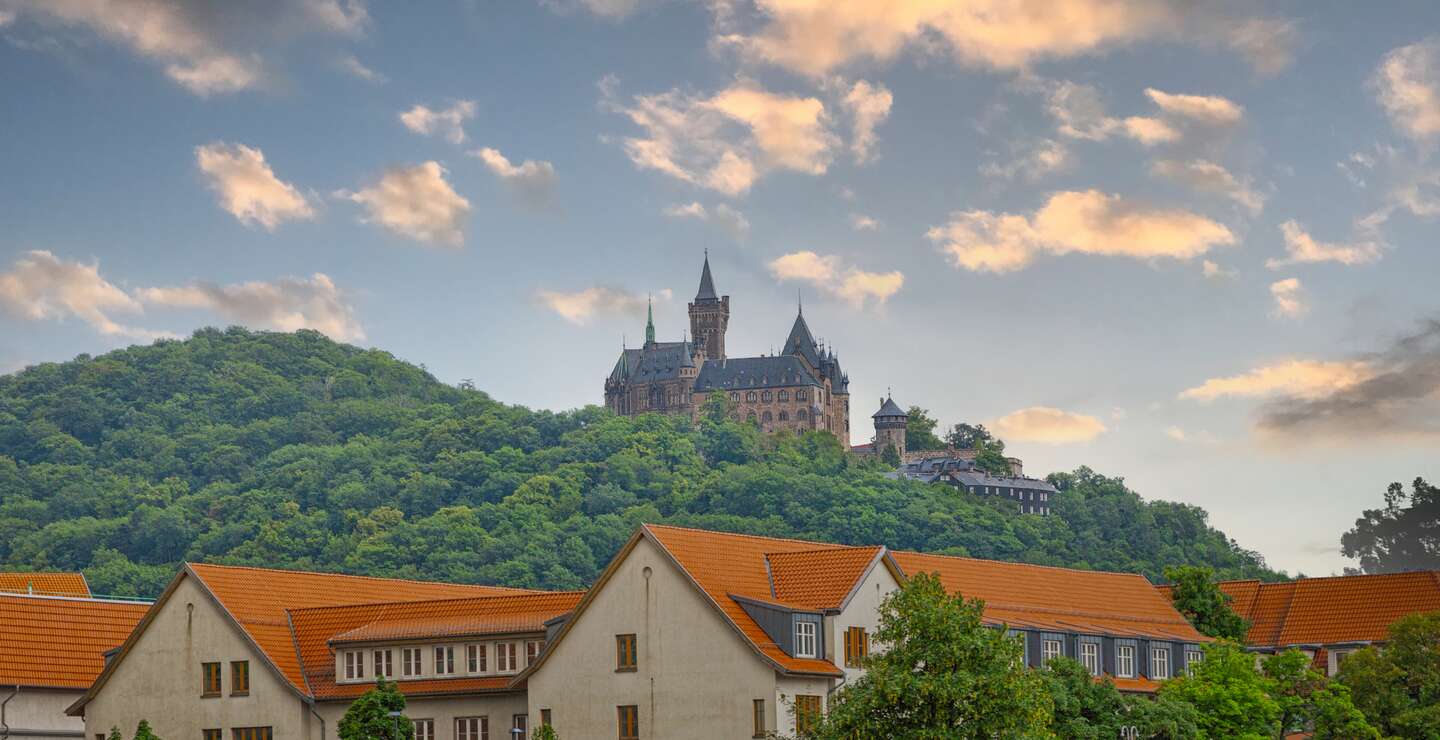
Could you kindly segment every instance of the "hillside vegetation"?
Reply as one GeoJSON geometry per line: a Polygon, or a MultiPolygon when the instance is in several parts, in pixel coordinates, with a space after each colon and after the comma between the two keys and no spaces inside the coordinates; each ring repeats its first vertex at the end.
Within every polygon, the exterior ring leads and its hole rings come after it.
{"type": "Polygon", "coordinates": [[[768,435],[722,418],[616,417],[596,407],[558,413],[502,404],[480,391],[450,387],[384,352],[337,344],[314,332],[264,333],[205,329],[189,338],[38,366],[0,378],[0,569],[84,569],[97,593],[155,595],[181,559],[548,588],[580,588],[590,583],[640,522],[657,522],[1088,568],[1137,571],[1157,579],[1166,565],[1206,565],[1223,577],[1274,577],[1261,560],[1208,525],[1205,511],[1194,506],[1142,499],[1116,479],[1083,468],[1050,477],[1059,488],[1050,517],[1022,516],[952,488],[885,479],[880,468],[856,463],[828,434],[768,435]]]}

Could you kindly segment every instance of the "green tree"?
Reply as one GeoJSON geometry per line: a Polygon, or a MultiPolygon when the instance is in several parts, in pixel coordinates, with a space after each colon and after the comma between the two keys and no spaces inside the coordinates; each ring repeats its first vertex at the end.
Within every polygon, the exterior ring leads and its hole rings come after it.
{"type": "Polygon", "coordinates": [[[907,451],[939,450],[944,448],[944,444],[940,438],[935,435],[935,430],[938,425],[938,420],[929,416],[929,411],[916,406],[911,406],[907,412],[905,443],[907,451]]]}
{"type": "Polygon", "coordinates": [[[1004,442],[995,437],[983,424],[971,425],[967,423],[956,423],[945,435],[945,442],[959,449],[977,449],[981,443],[992,444],[998,446],[1000,453],[1004,451],[1004,442]]]}
{"type": "Polygon", "coordinates": [[[981,622],[983,603],[946,593],[937,576],[918,574],[882,601],[879,627],[874,636],[878,651],[865,661],[866,675],[838,691],[814,737],[842,740],[858,737],[951,738],[1021,738],[1046,736],[1051,719],[1051,704],[1044,679],[1024,666],[1023,647],[1018,640],[981,622]]]}
{"type": "Polygon", "coordinates": [[[532,735],[532,740],[559,740],[559,736],[551,725],[541,725],[535,729],[532,735]]]}
{"type": "Polygon", "coordinates": [[[1135,728],[1138,737],[1150,740],[1202,740],[1205,736],[1201,733],[1199,712],[1195,706],[1185,701],[1161,695],[1151,699],[1142,697],[1128,699],[1125,725],[1135,728]]]}
{"type": "Polygon", "coordinates": [[[976,467],[994,476],[1008,476],[1012,474],[1009,460],[1003,454],[1003,443],[997,441],[993,442],[979,441],[976,445],[977,454],[975,459],[976,467]]]}
{"type": "Polygon", "coordinates": [[[1231,598],[1222,592],[1214,580],[1214,571],[1209,568],[1193,566],[1167,567],[1164,572],[1165,577],[1171,584],[1171,595],[1175,608],[1201,633],[1208,636],[1240,643],[1244,642],[1249,626],[1247,622],[1230,608],[1231,598]]]}
{"type": "Polygon", "coordinates": [[[1354,702],[1369,722],[1386,737],[1425,738],[1440,737],[1440,611],[1403,617],[1389,627],[1389,640],[1382,649],[1369,647],[1347,656],[1341,664],[1336,680],[1350,689],[1354,702]]]}
{"type": "Polygon", "coordinates": [[[1040,674],[1046,680],[1053,705],[1053,717],[1052,730],[1057,737],[1078,740],[1110,740],[1120,737],[1120,729],[1126,725],[1127,706],[1123,698],[1109,677],[1097,682],[1082,664],[1072,659],[1060,657],[1048,660],[1040,674]]]}
{"type": "Polygon", "coordinates": [[[1204,659],[1192,667],[1190,674],[1167,680],[1158,691],[1160,698],[1188,703],[1197,710],[1199,727],[1204,737],[1255,740],[1274,737],[1278,731],[1281,708],[1269,692],[1269,683],[1256,669],[1254,656],[1232,643],[1221,641],[1206,646],[1204,659]]]}
{"type": "Polygon", "coordinates": [[[406,701],[404,695],[400,693],[395,683],[386,681],[382,676],[374,686],[352,702],[338,724],[338,732],[341,740],[392,740],[397,737],[403,740],[413,740],[414,725],[403,715],[397,718],[390,716],[389,712],[404,712],[406,701]]]}
{"type": "Polygon", "coordinates": [[[1282,735],[1313,731],[1314,737],[1357,740],[1379,740],[1380,735],[1353,704],[1349,689],[1341,684],[1331,682],[1311,667],[1312,660],[1302,652],[1292,649],[1265,658],[1262,663],[1262,673],[1269,680],[1268,691],[1280,709],[1279,727],[1282,735]]]}
{"type": "Polygon", "coordinates": [[[113,726],[106,740],[123,740],[123,737],[118,727],[113,726]]]}
{"type": "Polygon", "coordinates": [[[138,724],[133,740],[162,740],[152,730],[147,720],[141,719],[138,724]]]}
{"type": "Polygon", "coordinates": [[[1440,487],[1429,484],[1419,476],[1412,483],[1411,492],[1407,493],[1399,482],[1392,482],[1384,495],[1384,508],[1365,510],[1352,529],[1341,535],[1341,551],[1344,556],[1360,560],[1360,570],[1365,573],[1382,573],[1440,569],[1440,529],[1434,525],[1440,518],[1440,487]]]}
{"type": "Polygon", "coordinates": [[[881,452],[880,460],[888,467],[893,468],[899,468],[903,463],[902,459],[896,447],[892,444],[887,444],[881,452]]]}

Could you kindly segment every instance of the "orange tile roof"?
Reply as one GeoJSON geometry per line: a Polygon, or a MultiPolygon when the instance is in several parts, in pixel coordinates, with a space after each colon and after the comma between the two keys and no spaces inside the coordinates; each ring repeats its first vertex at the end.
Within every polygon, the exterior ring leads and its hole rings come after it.
{"type": "Polygon", "coordinates": [[[1338,644],[1354,642],[1380,642],[1387,639],[1389,624],[1408,614],[1440,610],[1440,571],[1419,571],[1406,573],[1308,578],[1290,582],[1226,581],[1219,584],[1222,591],[1232,597],[1232,608],[1251,623],[1246,640],[1248,645],[1259,647],[1338,644]]]}
{"type": "Polygon", "coordinates": [[[1146,678],[1117,678],[1111,677],[1110,679],[1119,690],[1124,692],[1156,693],[1163,682],[1146,678]]]}
{"type": "MultiPolygon", "coordinates": [[[[295,644],[310,693],[317,699],[356,697],[370,687],[366,684],[337,684],[331,643],[509,634],[544,633],[546,621],[572,611],[584,592],[518,592],[493,596],[289,609],[295,644]]],[[[458,693],[507,689],[510,676],[442,679],[398,682],[399,690],[408,695],[458,693]]]]}
{"type": "Polygon", "coordinates": [[[207,564],[187,564],[188,569],[208,589],[288,681],[296,691],[306,695],[306,684],[286,611],[311,607],[338,606],[405,600],[440,599],[536,592],[493,586],[457,584],[207,564]]]}
{"type": "Polygon", "coordinates": [[[1143,636],[1190,642],[1208,641],[1142,575],[1091,571],[910,552],[896,552],[892,555],[907,575],[937,572],[948,591],[985,601],[985,620],[1020,628],[1121,636],[1143,636]]]}
{"type": "Polygon", "coordinates": [[[774,599],[780,602],[817,610],[839,609],[875,560],[884,552],[884,547],[861,547],[827,548],[809,551],[767,553],[766,558],[770,571],[774,599]]]}
{"type": "Polygon", "coordinates": [[[93,595],[82,573],[76,572],[0,572],[0,593],[31,593],[39,595],[65,596],[87,598],[93,595]]]}
{"type": "Polygon", "coordinates": [[[84,598],[0,594],[0,685],[13,686],[86,689],[104,668],[104,652],[122,644],[149,608],[148,603],[99,600],[84,598]]]}

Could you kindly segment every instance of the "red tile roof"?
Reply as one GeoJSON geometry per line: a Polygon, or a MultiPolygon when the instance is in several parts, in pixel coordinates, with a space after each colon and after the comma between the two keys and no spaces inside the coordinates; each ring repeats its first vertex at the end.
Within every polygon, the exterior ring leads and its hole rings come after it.
{"type": "Polygon", "coordinates": [[[822,611],[840,608],[869,568],[885,551],[881,546],[829,548],[799,552],[767,553],[766,558],[769,567],[774,599],[780,602],[822,611]]]}
{"type": "Polygon", "coordinates": [[[1121,636],[1144,636],[1191,642],[1208,641],[1141,575],[1080,570],[910,552],[896,552],[892,555],[907,575],[936,572],[947,590],[967,597],[983,599],[985,620],[1020,628],[1121,636]]]}
{"type": "Polygon", "coordinates": [[[74,572],[0,572],[0,593],[31,593],[39,595],[65,596],[86,598],[92,595],[87,583],[82,573],[74,572]]]}
{"type": "Polygon", "coordinates": [[[1277,647],[1372,642],[1388,640],[1388,625],[1408,614],[1440,610],[1440,571],[1418,571],[1406,573],[1310,578],[1278,583],[1263,583],[1254,580],[1226,581],[1219,584],[1221,590],[1232,598],[1231,608],[1251,623],[1246,640],[1248,645],[1259,647],[1277,647]]]}
{"type": "MultiPolygon", "coordinates": [[[[441,637],[544,633],[544,622],[572,611],[584,592],[520,592],[493,596],[289,609],[296,647],[309,690],[316,699],[356,697],[369,688],[368,684],[337,684],[331,644],[441,637]]],[[[510,676],[495,677],[442,679],[398,682],[399,689],[406,695],[464,693],[507,689],[510,676]]]]}
{"type": "Polygon", "coordinates": [[[122,643],[149,608],[147,603],[74,598],[0,594],[0,686],[12,686],[87,689],[104,668],[104,653],[122,643]]]}

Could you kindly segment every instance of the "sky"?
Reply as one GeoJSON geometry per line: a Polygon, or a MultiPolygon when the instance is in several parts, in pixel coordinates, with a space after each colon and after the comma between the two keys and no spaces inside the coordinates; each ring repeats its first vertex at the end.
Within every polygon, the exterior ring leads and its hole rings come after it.
{"type": "Polygon", "coordinates": [[[0,0],[0,373],[227,324],[287,331],[306,327],[422,365],[446,383],[468,379],[500,400],[556,410],[603,403],[603,381],[623,344],[641,342],[648,296],[661,340],[680,339],[705,252],[732,310],[727,350],[735,356],[769,353],[783,342],[801,298],[809,324],[850,373],[854,443],[868,440],[871,408],[887,392],[949,424],[984,422],[1035,475],[1089,465],[1150,497],[1205,507],[1213,524],[1278,569],[1321,576],[1345,568],[1338,536],[1395,481],[1440,478],[1440,251],[1434,238],[1440,195],[1440,7],[1430,1],[1189,2],[1185,0],[538,0],[384,3],[362,0],[0,0]]]}

